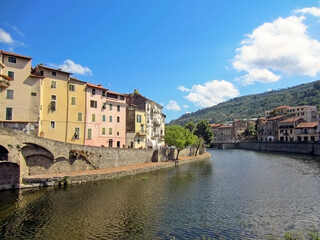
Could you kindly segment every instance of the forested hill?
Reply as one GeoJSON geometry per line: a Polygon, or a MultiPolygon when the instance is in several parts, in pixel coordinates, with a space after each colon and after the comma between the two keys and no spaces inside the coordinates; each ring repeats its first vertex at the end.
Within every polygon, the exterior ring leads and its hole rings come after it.
{"type": "Polygon", "coordinates": [[[185,125],[187,123],[191,121],[196,123],[203,119],[208,120],[209,123],[221,123],[235,119],[254,118],[264,116],[266,111],[281,105],[295,106],[306,105],[315,105],[320,107],[320,80],[307,84],[303,84],[289,88],[257,94],[249,95],[235,98],[211,107],[205,108],[192,113],[185,114],[176,120],[172,120],[169,124],[185,125]]]}

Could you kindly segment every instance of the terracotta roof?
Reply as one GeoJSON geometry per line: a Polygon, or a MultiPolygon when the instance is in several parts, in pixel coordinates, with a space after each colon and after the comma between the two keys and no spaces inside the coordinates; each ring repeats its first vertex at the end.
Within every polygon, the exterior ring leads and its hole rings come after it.
{"type": "Polygon", "coordinates": [[[281,109],[292,108],[289,106],[284,105],[282,106],[280,106],[272,109],[281,109]]]}
{"type": "Polygon", "coordinates": [[[317,127],[317,122],[303,122],[305,123],[301,123],[295,128],[313,128],[317,127]]]}
{"type": "Polygon", "coordinates": [[[44,68],[49,70],[58,71],[63,73],[72,74],[72,73],[66,71],[60,70],[62,69],[57,69],[50,67],[40,64],[38,65],[37,66],[37,67],[44,68]]]}
{"type": "Polygon", "coordinates": [[[105,88],[101,85],[96,85],[88,83],[87,82],[87,86],[94,88],[105,90],[109,90],[105,88]]]}
{"type": "Polygon", "coordinates": [[[114,94],[122,96],[128,96],[125,94],[118,93],[116,92],[108,91],[108,93],[114,94]]]}
{"type": "Polygon", "coordinates": [[[271,118],[266,119],[267,121],[272,120],[270,121],[275,120],[276,120],[280,118],[281,118],[285,117],[282,115],[278,115],[280,116],[276,116],[271,118]]]}
{"type": "Polygon", "coordinates": [[[45,77],[40,75],[34,74],[32,74],[31,72],[30,77],[43,78],[45,77]]]}
{"type": "Polygon", "coordinates": [[[281,123],[289,123],[294,122],[300,119],[303,119],[301,118],[289,118],[291,119],[287,119],[280,122],[281,123]]]}
{"type": "Polygon", "coordinates": [[[7,55],[17,57],[28,59],[32,60],[31,59],[33,58],[26,56],[24,56],[22,55],[9,52],[8,52],[1,50],[0,52],[5,55],[7,55]]]}
{"type": "Polygon", "coordinates": [[[233,128],[233,126],[229,125],[223,125],[218,128],[233,128]]]}
{"type": "Polygon", "coordinates": [[[219,127],[223,124],[211,124],[210,126],[211,128],[218,127],[219,127]]]}

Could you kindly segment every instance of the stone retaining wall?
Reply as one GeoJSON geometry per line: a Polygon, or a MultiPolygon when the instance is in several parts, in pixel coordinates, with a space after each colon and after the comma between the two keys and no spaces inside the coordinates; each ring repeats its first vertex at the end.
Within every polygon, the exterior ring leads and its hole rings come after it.
{"type": "MultiPolygon", "coordinates": [[[[221,142],[220,147],[224,149],[241,149],[252,150],[261,151],[282,152],[300,154],[313,155],[320,156],[320,143],[300,143],[270,142],[241,142],[239,143],[222,143],[221,142]]],[[[216,144],[215,147],[218,147],[218,144],[216,144]]]]}

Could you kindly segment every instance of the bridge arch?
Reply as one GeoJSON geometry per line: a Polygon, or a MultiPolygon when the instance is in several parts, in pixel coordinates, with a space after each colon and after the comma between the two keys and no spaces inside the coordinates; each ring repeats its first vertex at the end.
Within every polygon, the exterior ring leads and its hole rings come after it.
{"type": "Polygon", "coordinates": [[[21,153],[25,161],[27,166],[29,169],[29,175],[32,175],[46,173],[49,168],[54,164],[54,156],[51,151],[50,151],[46,148],[37,144],[31,143],[24,143],[24,145],[26,145],[21,148],[21,153]]]}
{"type": "Polygon", "coordinates": [[[0,145],[0,161],[8,161],[8,158],[9,152],[4,146],[0,145]]]}

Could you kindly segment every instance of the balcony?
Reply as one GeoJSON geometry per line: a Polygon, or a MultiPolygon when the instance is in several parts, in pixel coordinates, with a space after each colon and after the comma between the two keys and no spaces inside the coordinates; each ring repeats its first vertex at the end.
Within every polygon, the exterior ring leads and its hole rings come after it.
{"type": "Polygon", "coordinates": [[[148,134],[144,131],[139,131],[138,130],[137,135],[142,136],[146,136],[148,134]]]}
{"type": "Polygon", "coordinates": [[[10,79],[10,77],[6,75],[0,74],[0,87],[5,87],[5,88],[10,86],[11,77],[10,79]]]}

